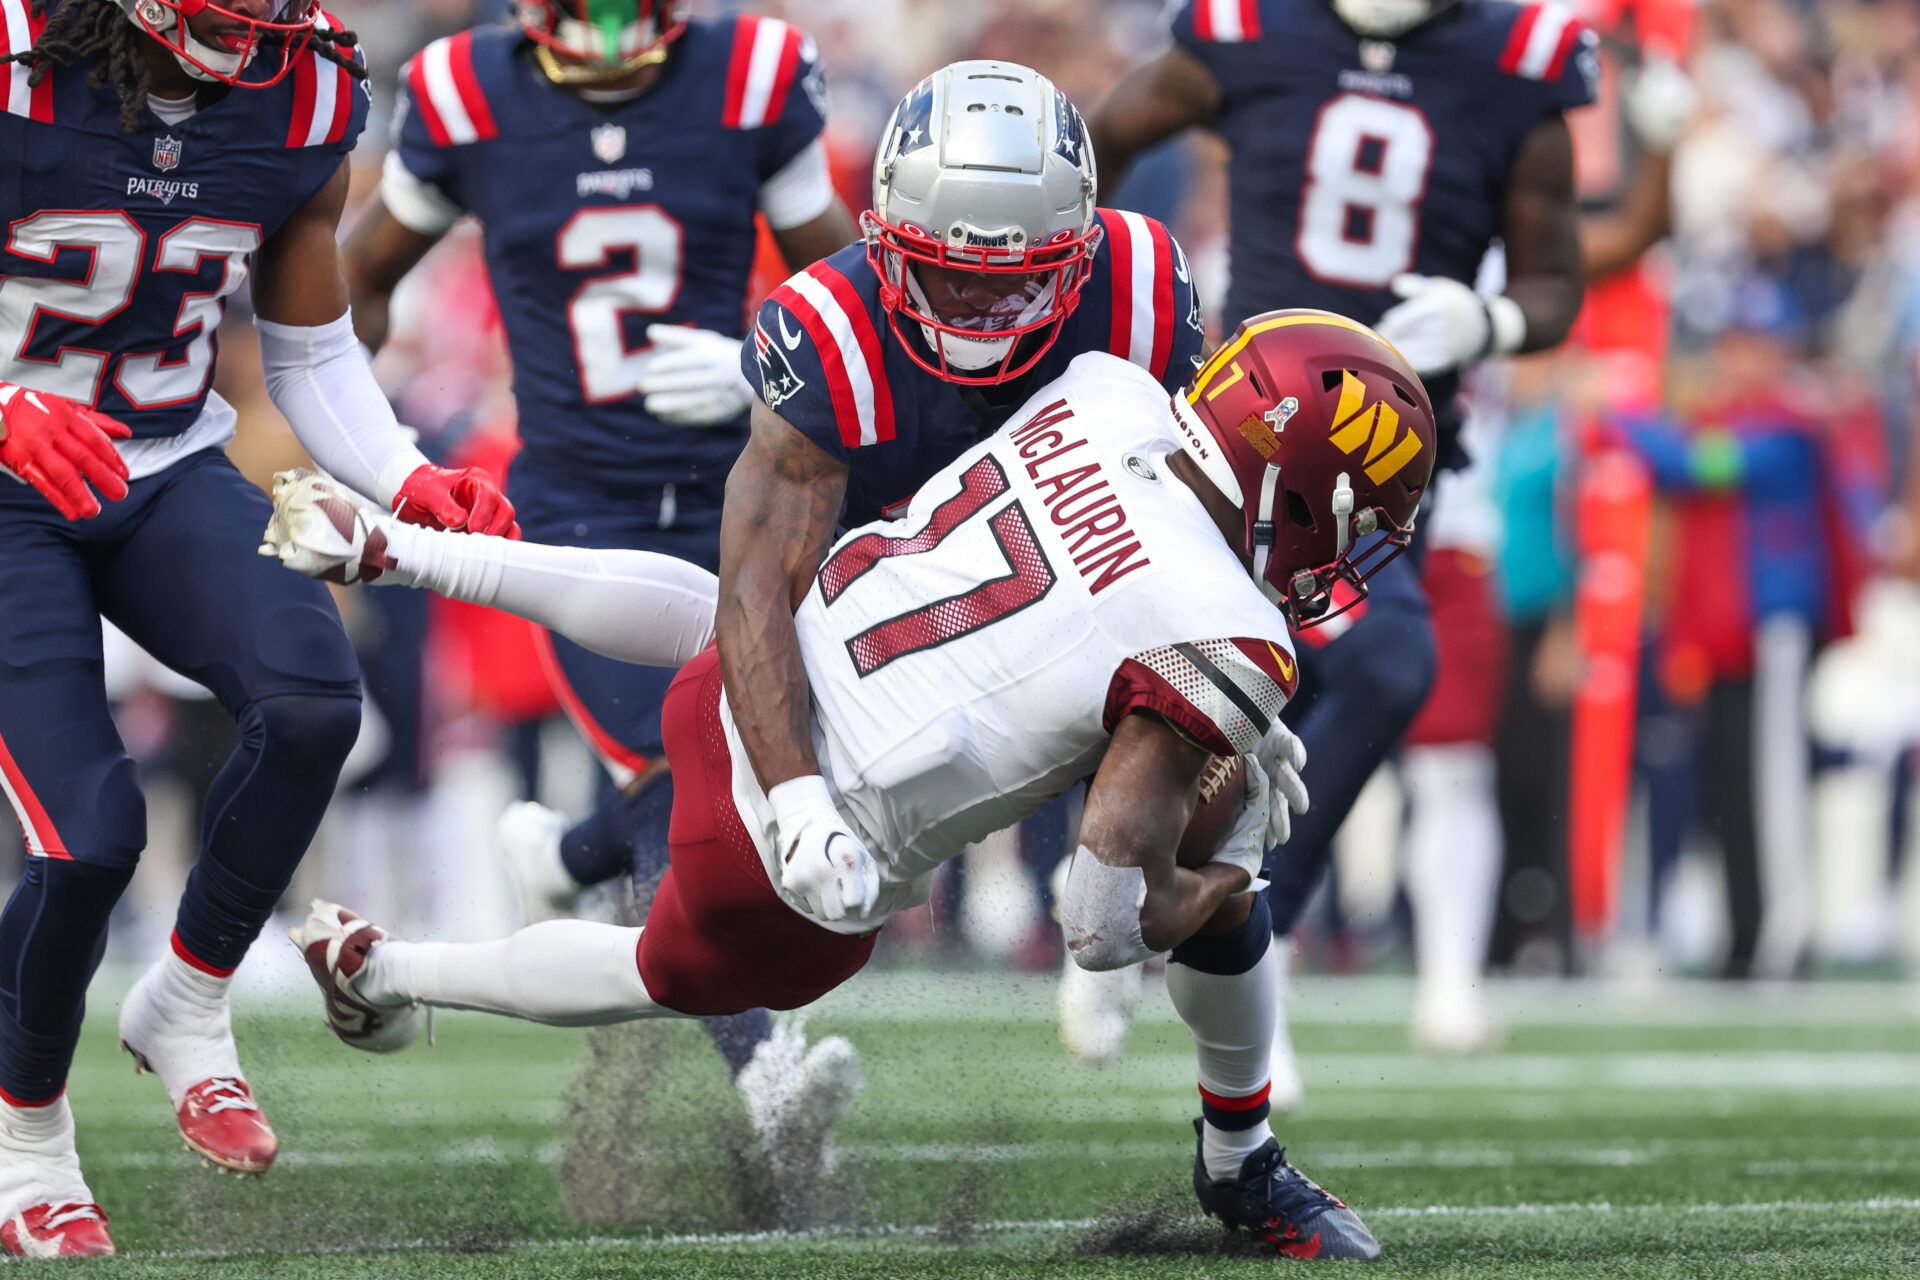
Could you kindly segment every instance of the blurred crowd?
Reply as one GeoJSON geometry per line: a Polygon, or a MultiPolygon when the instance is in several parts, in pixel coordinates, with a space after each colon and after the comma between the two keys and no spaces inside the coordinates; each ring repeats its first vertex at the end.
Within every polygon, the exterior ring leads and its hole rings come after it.
{"type": "MultiPolygon", "coordinates": [[[[1671,236],[1641,264],[1597,285],[1574,345],[1480,371],[1473,393],[1475,466],[1443,487],[1428,569],[1444,634],[1440,690],[1407,751],[1356,812],[1306,946],[1322,964],[1393,964],[1410,934],[1402,881],[1407,839],[1491,843],[1492,964],[1527,973],[1642,962],[1668,969],[1768,976],[1920,960],[1920,897],[1912,763],[1920,740],[1920,451],[1913,447],[1920,354],[1920,6],[1905,0],[1720,0],[1665,23],[1666,54],[1691,77],[1693,107],[1671,148],[1671,236]]],[[[342,596],[371,692],[367,729],[303,880],[380,918],[456,939],[497,933],[507,900],[488,850],[499,809],[526,795],[579,815],[603,783],[554,701],[524,625],[407,591],[342,596]]],[[[831,90],[830,152],[849,207],[863,209],[873,141],[897,97],[936,65],[965,56],[1001,56],[1039,67],[1085,108],[1164,37],[1161,0],[767,0],[729,6],[788,17],[818,39],[831,90]]],[[[472,231],[452,235],[402,289],[377,372],[432,456],[503,469],[515,446],[509,370],[472,231]]],[[[154,795],[149,852],[117,942],[150,951],[195,846],[196,798],[228,746],[226,718],[196,690],[123,645],[114,662],[121,729],[154,795]]],[[[1045,921],[1047,850],[984,849],[903,950],[1049,963],[1054,932],[1045,921]]],[[[1102,201],[1165,218],[1187,246],[1205,299],[1225,296],[1225,153],[1198,136],[1153,155],[1102,201]]],[[[1574,124],[1583,192],[1598,215],[1624,198],[1647,143],[1623,117],[1621,88],[1642,61],[1653,4],[1580,0],[1606,42],[1608,89],[1574,124]]],[[[372,56],[376,113],[354,159],[356,202],[376,186],[401,63],[431,38],[504,15],[501,0],[333,0],[372,56]]],[[[235,458],[258,481],[298,459],[297,447],[264,398],[245,305],[234,306],[223,336],[220,389],[242,412],[235,458]]]]}

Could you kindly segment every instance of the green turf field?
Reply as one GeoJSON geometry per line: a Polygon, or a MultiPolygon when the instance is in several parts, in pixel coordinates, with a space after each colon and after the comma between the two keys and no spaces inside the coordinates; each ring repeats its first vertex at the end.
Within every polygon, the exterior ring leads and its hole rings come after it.
{"type": "MultiPolygon", "coordinates": [[[[72,1090],[85,1162],[123,1250],[111,1273],[131,1277],[1063,1276],[1224,1277],[1311,1265],[1235,1255],[1194,1213],[1190,1191],[1192,1076],[1186,1038],[1154,986],[1124,1062],[1100,1072],[1069,1065],[1054,1039],[1047,983],[874,974],[823,1007],[809,1033],[845,1032],[862,1048],[870,1082],[843,1134],[844,1161],[807,1232],[784,1231],[751,1163],[737,1159],[745,1124],[698,1029],[661,1023],[582,1036],[465,1015],[440,1019],[439,1044],[380,1061],[340,1048],[311,1015],[283,1007],[241,1019],[242,1056],[284,1142],[281,1164],[263,1181],[215,1175],[180,1149],[157,1083],[135,1078],[113,1046],[112,999],[97,997],[72,1090]]],[[[1424,1058],[1408,1051],[1401,1021],[1407,987],[1381,980],[1309,982],[1297,996],[1295,1028],[1311,1090],[1305,1111],[1276,1123],[1296,1162],[1359,1209],[1388,1251],[1380,1276],[1911,1276],[1920,1270],[1920,1004],[1901,985],[1812,987],[1773,994],[1690,987],[1626,991],[1551,985],[1501,993],[1514,1033],[1507,1053],[1473,1060],[1424,1058]]],[[[8,1279],[72,1273],[73,1264],[15,1264],[8,1279]]]]}

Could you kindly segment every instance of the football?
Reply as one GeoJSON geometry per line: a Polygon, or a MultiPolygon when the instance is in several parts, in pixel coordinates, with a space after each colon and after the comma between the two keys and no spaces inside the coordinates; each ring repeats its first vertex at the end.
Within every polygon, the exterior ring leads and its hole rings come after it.
{"type": "Polygon", "coordinates": [[[1241,758],[1215,756],[1204,768],[1198,783],[1198,797],[1195,809],[1178,847],[1176,856],[1179,866],[1195,868],[1211,860],[1230,829],[1244,799],[1244,767],[1241,758]]]}

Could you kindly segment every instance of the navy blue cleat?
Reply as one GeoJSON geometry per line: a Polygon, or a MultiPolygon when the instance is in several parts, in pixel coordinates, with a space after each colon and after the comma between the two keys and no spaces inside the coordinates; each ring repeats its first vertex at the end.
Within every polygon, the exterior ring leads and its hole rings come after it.
{"type": "MultiPolygon", "coordinates": [[[[1283,1148],[1272,1138],[1244,1161],[1238,1180],[1213,1180],[1207,1172],[1202,1153],[1197,1151],[1193,1177],[1195,1192],[1206,1215],[1219,1219],[1229,1230],[1243,1229],[1274,1248],[1283,1257],[1372,1261],[1381,1257],[1380,1245],[1353,1211],[1286,1161],[1283,1148]]],[[[1202,1120],[1195,1119],[1196,1135],[1201,1133],[1202,1120]]]]}

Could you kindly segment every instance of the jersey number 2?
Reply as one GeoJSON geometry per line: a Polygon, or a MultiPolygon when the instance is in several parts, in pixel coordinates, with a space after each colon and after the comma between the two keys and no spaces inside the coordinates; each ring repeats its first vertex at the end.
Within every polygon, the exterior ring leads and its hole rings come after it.
{"type": "MultiPolygon", "coordinates": [[[[899,658],[937,646],[982,629],[1042,599],[1054,585],[1056,574],[1044,555],[1023,506],[1016,500],[986,520],[1009,570],[954,595],[916,607],[870,627],[845,642],[850,658],[863,679],[899,658]]],[[[989,456],[980,458],[961,476],[961,491],[938,506],[923,529],[912,535],[894,537],[876,532],[863,533],[846,543],[823,564],[818,579],[825,605],[831,606],[854,582],[889,559],[922,554],[935,549],[1010,487],[999,462],[989,456]]]]}
{"type": "Polygon", "coordinates": [[[584,398],[595,405],[625,399],[640,391],[642,366],[649,347],[628,348],[622,319],[629,314],[653,315],[667,312],[677,298],[682,281],[683,227],[656,204],[586,209],[574,215],[556,236],[557,265],[566,270],[587,270],[604,267],[616,252],[632,255],[633,269],[595,277],[582,284],[568,301],[567,314],[584,398]]]}
{"type": "MultiPolygon", "coordinates": [[[[128,214],[118,211],[45,211],[13,223],[5,246],[9,254],[51,264],[66,250],[91,254],[86,278],[80,281],[0,273],[0,330],[15,336],[10,347],[0,346],[0,380],[15,380],[26,374],[32,386],[89,406],[97,406],[112,353],[74,345],[62,345],[50,360],[26,355],[42,315],[93,325],[105,324],[131,304],[145,256],[146,234],[128,214]]],[[[261,246],[260,226],[194,217],[175,225],[158,238],[150,272],[199,274],[207,258],[221,259],[222,271],[214,289],[183,294],[174,326],[175,339],[189,339],[184,354],[170,358],[163,350],[119,354],[112,383],[133,409],[156,409],[193,402],[204,392],[213,366],[215,336],[227,298],[249,277],[249,256],[261,246]]]]}
{"type": "Polygon", "coordinates": [[[1418,238],[1420,206],[1425,194],[1436,141],[1426,117],[1413,106],[1349,92],[1331,99],[1319,114],[1309,145],[1296,248],[1301,261],[1315,277],[1330,283],[1379,289],[1412,267],[1418,238]]]}

